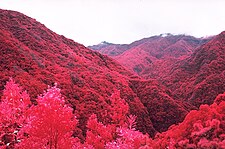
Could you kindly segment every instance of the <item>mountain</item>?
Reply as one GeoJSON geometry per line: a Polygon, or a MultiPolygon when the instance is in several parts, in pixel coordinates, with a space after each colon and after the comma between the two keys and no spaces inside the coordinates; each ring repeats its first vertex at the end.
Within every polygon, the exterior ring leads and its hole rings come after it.
{"type": "Polygon", "coordinates": [[[139,99],[128,85],[129,79],[138,77],[133,75],[113,60],[96,52],[91,51],[82,45],[55,33],[47,28],[42,24],[33,19],[26,16],[20,13],[12,11],[0,10],[0,61],[0,68],[1,72],[0,77],[0,81],[1,95],[5,84],[9,77],[13,77],[17,83],[21,84],[24,89],[26,89],[34,100],[42,91],[56,82],[62,93],[70,105],[79,112],[80,125],[81,129],[85,129],[87,118],[93,113],[99,113],[110,106],[106,101],[113,93],[115,88],[121,91],[121,98],[125,99],[132,108],[129,112],[140,116],[139,129],[153,135],[155,131],[150,120],[148,113],[139,99]]]}
{"type": "Polygon", "coordinates": [[[196,38],[192,36],[182,35],[163,34],[142,39],[129,44],[117,45],[119,44],[104,44],[104,46],[101,44],[93,46],[88,47],[103,54],[105,54],[115,59],[126,68],[131,71],[145,78],[156,78],[160,77],[161,70],[162,70],[171,65],[170,63],[184,58],[188,56],[198,47],[207,42],[210,38],[196,38]],[[164,63],[166,60],[166,64],[164,63]],[[168,66],[164,66],[167,65],[168,63],[168,66]]]}
{"type": "MultiPolygon", "coordinates": [[[[224,36],[225,32],[222,32],[221,34],[207,38],[196,38],[191,36],[181,35],[173,35],[169,34],[151,37],[149,38],[140,40],[138,45],[127,49],[119,55],[108,55],[116,60],[126,68],[131,71],[146,79],[154,78],[163,86],[168,90],[172,91],[170,96],[177,101],[186,102],[191,105],[198,108],[202,104],[211,104],[217,95],[223,93],[225,89],[224,83],[225,64],[224,66],[225,58],[224,52],[225,48],[225,40],[224,36]]],[[[106,47],[100,48],[97,50],[103,54],[106,48],[110,52],[110,46],[106,47]]]]}
{"type": "Polygon", "coordinates": [[[61,90],[63,96],[68,104],[74,109],[79,120],[80,138],[85,136],[87,120],[92,113],[96,114],[101,122],[105,122],[101,114],[110,109],[111,105],[108,100],[115,92],[119,91],[120,98],[124,99],[129,106],[129,114],[137,115],[137,129],[143,133],[147,133],[153,136],[158,132],[166,131],[172,124],[177,124],[183,120],[190,110],[196,109],[202,104],[211,104],[217,95],[223,93],[225,89],[225,57],[224,53],[225,45],[225,31],[214,37],[204,39],[202,38],[198,39],[191,36],[166,34],[143,39],[132,43],[128,45],[119,45],[103,42],[99,45],[93,46],[94,51],[74,41],[56,33],[50,30],[36,20],[14,11],[0,10],[0,96],[2,96],[2,92],[7,81],[11,77],[25,89],[26,89],[31,96],[31,100],[36,104],[35,98],[44,90],[56,83],[61,90]],[[98,52],[101,52],[108,55],[103,55],[98,52]]]}
{"type": "Polygon", "coordinates": [[[174,91],[173,94],[177,96],[177,99],[184,99],[193,105],[198,107],[202,104],[212,104],[215,97],[219,94],[223,93],[225,89],[225,59],[225,32],[223,32],[216,36],[206,44],[196,49],[190,56],[183,60],[181,60],[176,63],[172,65],[172,68],[167,75],[164,75],[161,79],[164,85],[165,85],[169,88],[174,91]]]}
{"type": "Polygon", "coordinates": [[[88,117],[93,113],[97,114],[100,121],[104,121],[101,117],[102,112],[107,111],[111,105],[107,100],[114,94],[115,90],[120,91],[120,98],[124,99],[129,106],[129,113],[137,116],[137,129],[144,133],[154,136],[156,132],[165,130],[171,125],[182,121],[184,117],[193,107],[186,106],[186,103],[176,101],[172,98],[170,90],[166,89],[155,80],[144,80],[128,71],[117,62],[107,56],[91,50],[82,45],[71,40],[50,30],[40,23],[33,19],[18,12],[5,10],[0,10],[0,88],[0,94],[1,96],[5,84],[11,77],[29,93],[34,104],[37,102],[34,99],[44,90],[56,83],[65,99],[67,103],[77,111],[76,115],[79,120],[79,128],[83,131],[79,132],[80,137],[85,136],[86,124],[88,117]],[[166,101],[166,107],[156,108],[162,106],[162,101],[166,101]],[[168,118],[165,113],[170,113],[168,118]],[[175,116],[175,119],[169,119],[175,116]]]}
{"type": "MultiPolygon", "coordinates": [[[[94,138],[98,140],[100,136],[95,130],[100,130],[101,134],[107,134],[102,132],[109,128],[109,133],[114,132],[112,140],[108,139],[105,135],[106,142],[99,141],[103,146],[119,144],[122,138],[126,137],[129,141],[125,143],[129,144],[133,141],[136,145],[148,147],[147,145],[156,148],[180,147],[183,148],[218,148],[224,145],[224,120],[223,116],[225,105],[224,101],[225,79],[225,32],[213,37],[204,39],[202,38],[198,39],[191,36],[179,35],[163,34],[140,40],[127,45],[118,45],[106,42],[91,47],[94,51],[72,40],[57,34],[35,20],[18,12],[5,10],[0,10],[0,96],[2,97],[5,84],[11,77],[28,92],[34,105],[39,103],[35,100],[45,90],[50,86],[56,85],[60,89],[66,104],[73,108],[73,112],[79,121],[78,125],[79,129],[74,130],[74,135],[79,137],[84,143],[88,136],[91,142],[94,138]],[[130,116],[131,125],[129,129],[121,127],[117,128],[122,132],[117,132],[111,125],[110,117],[106,114],[111,114],[109,110],[113,109],[112,98],[119,98],[129,106],[129,114],[136,116],[130,116]],[[92,122],[93,127],[99,126],[101,128],[94,128],[86,137],[87,121],[92,122]],[[143,136],[139,131],[149,134],[154,140],[143,136]],[[131,124],[135,124],[137,131],[135,131],[131,124]],[[135,139],[144,143],[140,145],[140,142],[134,142],[135,139]],[[97,119],[93,114],[97,114],[97,119]],[[133,118],[137,117],[136,122],[133,118]]],[[[13,142],[17,138],[10,138],[11,142],[7,142],[10,136],[14,136],[14,134],[7,130],[10,135],[6,136],[0,138],[0,146],[13,142]]],[[[10,98],[6,99],[12,101],[10,92],[6,92],[10,98]]],[[[121,103],[121,107],[115,107],[121,109],[125,106],[121,103]]],[[[13,89],[9,84],[7,89],[13,89]]],[[[18,99],[22,99],[15,94],[18,99]]],[[[90,143],[95,145],[95,141],[90,143]]],[[[39,106],[31,106],[36,108],[39,106]]],[[[45,92],[44,95],[49,94],[45,92]]]]}

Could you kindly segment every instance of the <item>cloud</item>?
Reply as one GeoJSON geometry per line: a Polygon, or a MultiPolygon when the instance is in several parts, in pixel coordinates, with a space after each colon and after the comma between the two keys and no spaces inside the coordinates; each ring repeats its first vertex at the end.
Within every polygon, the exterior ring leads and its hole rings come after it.
{"type": "Polygon", "coordinates": [[[49,1],[43,0],[17,0],[13,2],[9,2],[8,0],[1,0],[0,8],[16,10],[21,12],[36,19],[47,26],[47,27],[56,32],[86,45],[90,45],[99,43],[102,41],[108,41],[114,43],[129,43],[136,40],[154,35],[168,32],[177,34],[181,33],[190,34],[198,37],[218,34],[224,30],[225,18],[225,9],[222,7],[225,6],[225,1],[221,0],[213,1],[215,0],[185,0],[138,0],[47,0],[49,1]]]}

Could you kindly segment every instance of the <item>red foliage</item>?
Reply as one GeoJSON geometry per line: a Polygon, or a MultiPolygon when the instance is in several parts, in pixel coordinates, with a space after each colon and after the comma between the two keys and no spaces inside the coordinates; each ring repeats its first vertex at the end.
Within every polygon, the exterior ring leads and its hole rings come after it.
{"type": "Polygon", "coordinates": [[[182,123],[168,131],[157,136],[155,140],[151,140],[145,135],[133,129],[134,119],[126,117],[132,113],[137,116],[136,129],[154,136],[156,131],[166,131],[168,127],[182,121],[186,114],[192,109],[196,109],[203,103],[212,104],[214,97],[225,90],[224,54],[225,32],[221,33],[208,43],[195,50],[193,48],[201,44],[202,39],[198,39],[181,35],[164,37],[157,36],[132,43],[130,47],[125,45],[113,51],[121,56],[114,57],[133,71],[146,78],[153,78],[157,80],[144,80],[126,70],[115,61],[104,55],[94,52],[75,42],[51,31],[33,19],[17,12],[0,10],[0,92],[2,97],[0,114],[1,124],[0,130],[1,140],[0,145],[12,145],[18,141],[18,130],[20,135],[20,147],[29,148],[33,147],[42,148],[93,148],[116,147],[117,145],[123,148],[147,148],[152,146],[156,148],[160,145],[168,148],[179,147],[223,147],[224,122],[222,113],[223,107],[223,95],[217,98],[214,105],[208,106],[201,106],[200,111],[191,112],[182,123]],[[27,93],[22,91],[12,80],[7,83],[5,91],[1,92],[10,75],[28,91],[32,101],[36,99],[38,105],[29,107],[29,97],[27,93]],[[61,96],[57,87],[50,88],[43,96],[37,97],[41,92],[54,82],[58,82],[65,100],[61,96]],[[84,144],[80,143],[78,139],[71,137],[73,130],[75,136],[79,136],[84,144]],[[76,115],[79,123],[75,119],[73,111],[76,115]],[[76,124],[82,131],[77,131],[76,124]],[[66,107],[64,102],[69,103],[66,107]],[[71,105],[73,109],[67,106],[71,105]]]}
{"type": "Polygon", "coordinates": [[[120,95],[120,91],[118,90],[114,90],[114,92],[109,99],[110,107],[108,110],[108,114],[111,120],[109,123],[111,124],[115,124],[117,126],[123,126],[125,124],[127,115],[128,115],[129,109],[129,107],[125,100],[121,99],[120,95]]]}
{"type": "MultiPolygon", "coordinates": [[[[93,49],[105,54],[106,54],[115,59],[128,69],[144,78],[154,78],[161,84],[166,86],[171,92],[172,98],[180,101],[185,102],[187,110],[199,108],[200,104],[212,104],[216,96],[224,92],[225,88],[225,57],[224,52],[225,46],[225,32],[223,32],[215,37],[205,38],[195,38],[190,36],[180,35],[169,35],[165,37],[159,36],[155,36],[143,39],[125,46],[126,45],[105,44],[102,46],[99,45],[93,46],[93,49]],[[189,104],[193,107],[188,108],[189,104]],[[116,54],[111,54],[112,52],[116,54]]],[[[155,128],[159,130],[164,128],[155,128]]],[[[139,99],[143,101],[143,97],[139,99]]],[[[159,117],[163,120],[161,116],[159,117]]]]}
{"type": "Polygon", "coordinates": [[[204,149],[219,148],[225,148],[225,143],[224,139],[225,135],[225,118],[224,120],[225,114],[224,112],[225,108],[225,101],[220,102],[222,103],[217,104],[215,103],[209,106],[207,105],[201,105],[199,111],[192,111],[188,114],[183,122],[176,126],[171,126],[168,131],[165,132],[157,135],[155,140],[154,148],[165,148],[170,146],[173,148],[200,148],[204,149]]]}
{"type": "Polygon", "coordinates": [[[123,98],[130,108],[130,113],[145,118],[137,121],[137,128],[142,131],[154,134],[155,130],[152,126],[148,113],[140,100],[129,86],[129,82],[130,78],[137,78],[137,77],[125,69],[115,61],[106,56],[102,55],[87,48],[82,45],[55,33],[47,28],[42,24],[33,19],[26,16],[18,12],[4,10],[0,10],[0,62],[0,95],[2,95],[2,91],[5,83],[9,77],[13,77],[29,94],[33,102],[43,90],[47,89],[47,85],[51,85],[55,82],[59,82],[58,86],[61,88],[61,92],[67,102],[76,110],[77,119],[79,119],[78,127],[81,128],[80,138],[84,138],[86,130],[86,125],[88,118],[92,113],[96,113],[100,121],[106,123],[110,122],[109,117],[107,122],[107,118],[103,119],[98,113],[109,111],[110,103],[105,102],[110,97],[114,91],[114,88],[121,91],[121,97],[123,98]]]}
{"type": "Polygon", "coordinates": [[[172,68],[169,75],[165,76],[161,79],[167,87],[171,89],[176,97],[176,99],[184,99],[194,106],[198,107],[202,104],[212,104],[215,97],[219,94],[223,93],[225,89],[225,55],[224,51],[225,47],[225,32],[223,32],[216,36],[206,44],[203,45],[195,50],[191,56],[172,65],[172,68]]]}
{"type": "Polygon", "coordinates": [[[181,102],[174,100],[171,96],[171,91],[167,89],[154,80],[150,80],[146,81],[146,80],[141,81],[137,80],[132,80],[132,87],[137,94],[138,98],[139,97],[146,108],[150,116],[150,118],[155,129],[159,131],[160,132],[165,131],[169,128],[168,127],[179,122],[183,121],[183,120],[185,116],[192,107],[188,105],[188,107],[185,102],[181,102]]]}

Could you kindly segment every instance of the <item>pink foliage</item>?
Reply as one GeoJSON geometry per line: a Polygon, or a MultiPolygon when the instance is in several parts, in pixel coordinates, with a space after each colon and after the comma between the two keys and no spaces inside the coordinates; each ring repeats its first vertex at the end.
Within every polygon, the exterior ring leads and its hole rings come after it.
{"type": "Polygon", "coordinates": [[[145,135],[140,132],[136,130],[135,131],[135,127],[136,121],[135,123],[136,117],[137,116],[130,115],[128,118],[127,123],[127,127],[117,127],[116,134],[117,132],[117,139],[111,142],[108,142],[105,147],[108,149],[115,149],[119,147],[120,148],[134,149],[143,148],[150,149],[150,146],[149,146],[152,140],[150,139],[148,135],[145,135]]]}
{"type": "Polygon", "coordinates": [[[94,146],[94,148],[96,148],[103,149],[106,143],[112,141],[114,137],[115,133],[115,127],[112,125],[108,125],[106,126],[102,124],[103,123],[97,121],[97,118],[95,114],[93,114],[89,119],[87,125],[88,130],[86,134],[86,143],[94,146]]]}
{"type": "Polygon", "coordinates": [[[22,137],[22,143],[19,144],[19,148],[52,148],[56,149],[61,148],[61,149],[72,148],[73,140],[72,135],[72,131],[76,128],[77,121],[75,117],[72,112],[72,108],[68,107],[65,102],[61,96],[60,91],[56,86],[50,88],[41,96],[39,96],[37,100],[38,104],[37,106],[32,106],[29,110],[28,124],[22,129],[21,135],[26,135],[22,137]]]}
{"type": "Polygon", "coordinates": [[[26,91],[22,91],[22,89],[16,84],[12,78],[10,78],[10,80],[6,83],[2,98],[0,104],[0,124],[1,122],[0,129],[0,144],[4,144],[8,146],[13,145],[17,140],[16,139],[17,134],[20,129],[24,125],[26,118],[26,111],[28,108],[29,103],[30,105],[30,98],[26,91]]]}
{"type": "Polygon", "coordinates": [[[111,121],[111,122],[105,125],[103,123],[99,122],[98,121],[97,117],[94,113],[89,119],[87,125],[88,130],[87,133],[86,142],[89,144],[94,144],[92,145],[96,148],[104,148],[107,143],[110,142],[115,139],[118,135],[116,131],[117,127],[125,126],[126,125],[128,110],[129,112],[129,108],[127,104],[124,100],[120,98],[120,91],[115,89],[114,92],[109,99],[109,102],[110,106],[105,116],[107,116],[111,121]]]}

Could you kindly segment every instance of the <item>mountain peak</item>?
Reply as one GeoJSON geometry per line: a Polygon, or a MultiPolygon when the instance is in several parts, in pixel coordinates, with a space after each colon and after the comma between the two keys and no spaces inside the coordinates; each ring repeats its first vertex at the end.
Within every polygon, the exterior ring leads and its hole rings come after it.
{"type": "Polygon", "coordinates": [[[169,33],[163,33],[158,36],[162,37],[173,36],[173,34],[169,33]]]}
{"type": "Polygon", "coordinates": [[[102,45],[110,45],[113,44],[106,41],[103,41],[99,44],[102,45]]]}

